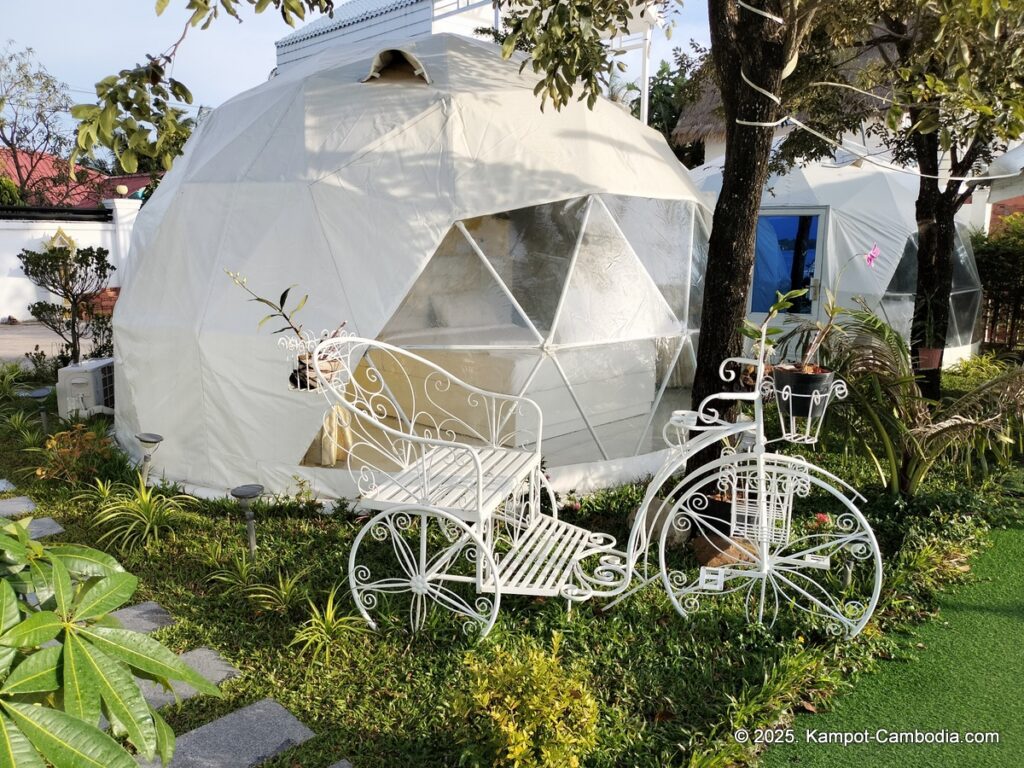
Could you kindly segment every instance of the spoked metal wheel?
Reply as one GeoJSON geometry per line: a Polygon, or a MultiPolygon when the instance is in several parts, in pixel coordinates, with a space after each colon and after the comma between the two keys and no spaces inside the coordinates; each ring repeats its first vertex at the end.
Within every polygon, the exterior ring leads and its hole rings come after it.
{"type": "Polygon", "coordinates": [[[734,594],[743,600],[749,620],[773,625],[782,612],[800,612],[821,623],[830,635],[853,637],[867,624],[878,600],[882,576],[881,554],[869,525],[851,500],[831,483],[837,479],[799,459],[775,454],[726,456],[682,481],[676,488],[659,541],[659,563],[663,584],[676,610],[684,617],[698,608],[706,598],[734,594]],[[824,505],[832,514],[813,508],[793,515],[793,501],[806,496],[816,487],[840,504],[824,505]],[[679,546],[678,540],[688,538],[687,546],[679,546]]]}
{"type": "Polygon", "coordinates": [[[496,567],[493,557],[475,531],[458,518],[442,510],[418,506],[405,506],[380,512],[367,522],[356,537],[349,559],[349,578],[352,594],[359,611],[372,627],[378,627],[371,613],[380,610],[392,615],[406,612],[413,632],[422,629],[437,611],[455,614],[467,635],[485,636],[494,625],[500,604],[500,586],[495,581],[496,567]]]}

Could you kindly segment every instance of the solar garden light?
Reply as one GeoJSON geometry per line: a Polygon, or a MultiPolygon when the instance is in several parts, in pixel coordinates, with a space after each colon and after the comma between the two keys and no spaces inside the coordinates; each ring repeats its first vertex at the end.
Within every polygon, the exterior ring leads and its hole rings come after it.
{"type": "Polygon", "coordinates": [[[259,497],[264,492],[264,486],[257,484],[246,484],[234,488],[229,492],[238,501],[240,506],[245,512],[250,557],[255,559],[256,546],[255,523],[251,504],[252,500],[259,497]]]}
{"type": "Polygon", "coordinates": [[[49,434],[49,427],[48,416],[45,406],[45,402],[54,388],[50,387],[43,387],[30,391],[21,393],[21,396],[33,399],[38,405],[40,419],[44,434],[49,434]]]}
{"type": "Polygon", "coordinates": [[[142,461],[141,476],[143,485],[147,485],[151,467],[152,456],[163,441],[163,437],[155,433],[139,433],[134,435],[142,447],[144,453],[142,461]]]}

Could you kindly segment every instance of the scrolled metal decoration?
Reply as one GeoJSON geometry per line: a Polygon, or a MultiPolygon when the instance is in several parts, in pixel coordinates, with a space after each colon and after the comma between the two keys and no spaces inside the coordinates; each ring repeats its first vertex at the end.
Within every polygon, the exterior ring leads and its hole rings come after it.
{"type": "Polygon", "coordinates": [[[463,382],[430,360],[381,342],[345,335],[302,348],[312,356],[319,383],[331,409],[324,423],[362,495],[359,504],[377,512],[357,534],[349,559],[349,580],[358,611],[375,627],[371,613],[405,600],[411,627],[421,629],[434,608],[455,615],[465,633],[484,636],[494,625],[503,594],[545,595],[575,602],[605,598],[607,609],[650,584],[659,581],[682,618],[726,595],[734,595],[750,620],[770,625],[806,614],[820,618],[829,633],[839,638],[856,636],[871,618],[881,587],[881,557],[871,529],[854,503],[860,495],[837,477],[801,458],[769,450],[776,439],[807,446],[816,442],[827,404],[847,396],[846,384],[835,380],[826,392],[798,395],[768,374],[766,350],[755,359],[735,358],[723,362],[719,374],[734,390],[708,397],[693,410],[674,412],[663,432],[668,448],[666,461],[651,480],[623,550],[609,534],[588,530],[559,519],[555,497],[540,466],[543,414],[532,400],[489,392],[463,382]],[[782,436],[770,440],[765,433],[764,405],[772,399],[781,410],[782,436]],[[835,517],[796,512],[796,499],[808,510],[819,494],[842,509],[835,517]],[[721,400],[753,410],[750,420],[724,421],[721,400]],[[713,446],[725,447],[718,458],[700,467],[688,466],[695,455],[713,446]],[[797,418],[791,404],[805,396],[808,416],[797,418]],[[343,413],[336,429],[328,430],[335,413],[343,413]]]}

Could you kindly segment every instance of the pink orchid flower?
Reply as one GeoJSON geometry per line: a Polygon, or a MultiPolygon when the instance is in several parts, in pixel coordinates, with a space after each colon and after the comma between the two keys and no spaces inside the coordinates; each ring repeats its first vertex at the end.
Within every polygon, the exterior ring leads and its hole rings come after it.
{"type": "Polygon", "coordinates": [[[872,267],[877,258],[879,257],[881,252],[879,247],[875,242],[869,252],[865,255],[865,259],[868,266],[872,267]]]}

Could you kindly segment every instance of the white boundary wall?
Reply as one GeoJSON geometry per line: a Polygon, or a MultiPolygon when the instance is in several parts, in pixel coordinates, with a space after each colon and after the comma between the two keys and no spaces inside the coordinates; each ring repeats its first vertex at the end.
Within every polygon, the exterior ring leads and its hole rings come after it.
{"type": "Polygon", "coordinates": [[[109,283],[111,287],[121,285],[129,269],[128,250],[134,221],[141,205],[140,201],[127,199],[103,200],[103,205],[112,211],[112,221],[66,221],[60,220],[0,219],[0,320],[12,316],[20,321],[29,320],[28,304],[47,299],[47,293],[34,285],[24,276],[17,256],[24,249],[37,250],[61,228],[80,247],[103,247],[109,251],[111,261],[116,268],[109,283]]]}

